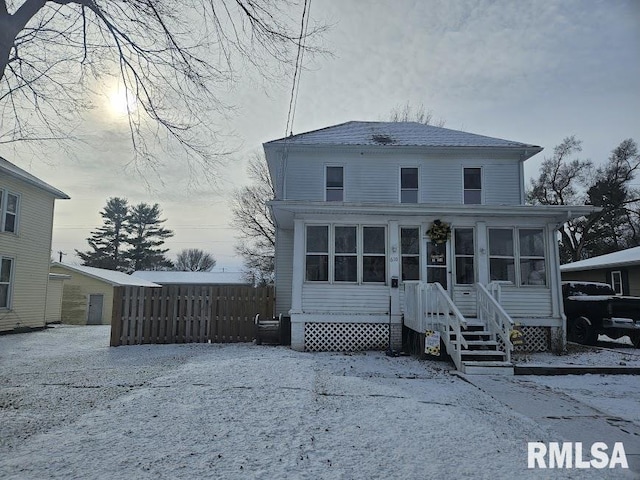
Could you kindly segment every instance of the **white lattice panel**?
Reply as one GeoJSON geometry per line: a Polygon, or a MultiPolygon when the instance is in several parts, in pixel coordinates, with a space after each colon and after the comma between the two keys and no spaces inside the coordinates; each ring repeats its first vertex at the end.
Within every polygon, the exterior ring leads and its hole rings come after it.
{"type": "MultiPolygon", "coordinates": [[[[549,338],[550,332],[548,327],[536,326],[521,326],[520,328],[522,332],[524,341],[523,345],[515,346],[514,349],[515,352],[541,352],[548,351],[550,343],[549,338]]],[[[504,343],[498,337],[499,348],[504,351],[504,343]]]]}
{"type": "Polygon", "coordinates": [[[385,324],[332,323],[305,323],[304,336],[305,351],[350,351],[373,350],[383,350],[388,348],[389,336],[389,326],[385,324]]]}

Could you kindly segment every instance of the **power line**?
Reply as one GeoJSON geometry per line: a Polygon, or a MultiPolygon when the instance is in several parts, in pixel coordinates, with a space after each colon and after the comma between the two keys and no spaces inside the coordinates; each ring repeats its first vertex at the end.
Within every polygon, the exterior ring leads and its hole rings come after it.
{"type": "Polygon", "coordinates": [[[292,132],[296,106],[297,102],[297,92],[299,89],[302,62],[304,50],[304,44],[307,35],[309,15],[311,0],[305,0],[302,16],[300,34],[298,42],[298,48],[294,72],[292,88],[290,99],[285,132],[285,138],[292,132]]]}

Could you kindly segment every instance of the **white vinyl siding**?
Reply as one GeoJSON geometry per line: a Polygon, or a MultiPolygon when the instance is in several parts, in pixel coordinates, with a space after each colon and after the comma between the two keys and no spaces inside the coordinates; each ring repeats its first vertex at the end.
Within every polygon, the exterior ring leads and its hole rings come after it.
{"type": "Polygon", "coordinates": [[[527,289],[519,288],[512,286],[502,286],[501,291],[501,304],[507,313],[514,318],[520,317],[529,318],[547,318],[553,315],[551,295],[551,291],[547,288],[527,289]]]}
{"type": "Polygon", "coordinates": [[[3,176],[0,179],[0,190],[11,192],[19,195],[19,227],[16,233],[0,232],[0,253],[14,259],[11,309],[0,315],[0,331],[6,331],[24,327],[37,328],[45,326],[45,317],[46,297],[50,260],[54,199],[53,195],[41,189],[11,177],[3,176]]]}
{"type": "Polygon", "coordinates": [[[463,194],[463,168],[482,166],[484,205],[521,205],[521,193],[520,162],[515,158],[494,158],[485,154],[427,154],[411,153],[401,154],[361,152],[339,149],[319,149],[301,152],[290,151],[286,164],[286,200],[325,201],[326,189],[326,166],[344,166],[344,201],[356,203],[384,203],[397,204],[400,200],[401,190],[399,177],[401,168],[416,166],[419,171],[418,203],[441,204],[462,204],[463,194]]]}
{"type": "Polygon", "coordinates": [[[276,297],[276,315],[282,314],[284,316],[288,316],[291,305],[291,293],[293,274],[293,230],[277,229],[276,234],[275,267],[276,277],[275,286],[277,294],[276,297]]]}
{"type": "Polygon", "coordinates": [[[304,313],[338,313],[371,314],[383,315],[388,313],[389,295],[389,288],[382,285],[369,284],[363,285],[335,284],[336,285],[306,283],[303,287],[302,309],[304,313]]]}

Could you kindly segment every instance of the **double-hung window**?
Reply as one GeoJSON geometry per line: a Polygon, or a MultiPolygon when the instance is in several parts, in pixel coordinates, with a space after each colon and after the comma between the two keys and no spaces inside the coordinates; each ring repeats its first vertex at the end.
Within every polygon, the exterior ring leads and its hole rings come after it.
{"type": "Polygon", "coordinates": [[[325,195],[326,201],[344,201],[344,168],[341,166],[327,166],[325,174],[326,180],[326,188],[325,195]]]}
{"type": "Polygon", "coordinates": [[[0,255],[0,309],[8,309],[11,305],[11,290],[13,263],[13,259],[6,257],[0,255]]]}
{"type": "Polygon", "coordinates": [[[334,232],[334,278],[336,282],[357,282],[357,227],[353,226],[336,226],[334,232]]]}
{"type": "Polygon", "coordinates": [[[418,168],[415,167],[400,168],[400,203],[418,203],[419,181],[418,168]]]}
{"type": "Polygon", "coordinates": [[[542,229],[518,229],[519,241],[520,271],[521,285],[546,285],[545,251],[544,244],[544,235],[542,229]]]}
{"type": "Polygon", "coordinates": [[[611,274],[611,283],[612,287],[616,294],[617,295],[623,295],[623,289],[622,272],[620,271],[612,271],[611,274]]]}
{"type": "Polygon", "coordinates": [[[508,281],[520,286],[542,286],[547,285],[544,230],[534,228],[528,229],[494,228],[489,230],[490,279],[494,281],[508,281]]]}
{"type": "Polygon", "coordinates": [[[463,197],[464,204],[482,204],[482,168],[464,168],[463,176],[464,190],[464,199],[463,197]]]}
{"type": "Polygon", "coordinates": [[[420,280],[420,241],[419,228],[415,227],[409,228],[401,228],[400,232],[401,240],[401,277],[403,281],[408,280],[420,280]]]}
{"type": "Polygon", "coordinates": [[[322,226],[306,226],[306,279],[309,281],[328,281],[329,261],[329,227],[326,225],[322,226]]]}
{"type": "Polygon", "coordinates": [[[328,225],[306,225],[306,252],[305,281],[310,282],[349,283],[386,283],[386,226],[328,225]]]}
{"type": "Polygon", "coordinates": [[[386,280],[386,240],[385,227],[363,227],[363,272],[362,281],[365,283],[384,283],[386,280]]]}
{"type": "Polygon", "coordinates": [[[15,233],[17,230],[19,195],[11,193],[5,190],[0,190],[0,231],[15,233]]]}
{"type": "Polygon", "coordinates": [[[475,283],[474,252],[474,232],[473,228],[455,228],[454,233],[455,270],[456,268],[455,283],[459,285],[467,285],[475,283]]]}

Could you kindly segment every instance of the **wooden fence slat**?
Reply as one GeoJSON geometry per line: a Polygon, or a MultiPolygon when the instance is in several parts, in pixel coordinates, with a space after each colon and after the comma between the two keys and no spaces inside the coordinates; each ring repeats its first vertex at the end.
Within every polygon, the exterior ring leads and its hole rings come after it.
{"type": "Polygon", "coordinates": [[[110,346],[120,346],[122,343],[122,337],[123,309],[123,287],[115,287],[114,290],[111,325],[110,346]]]}

